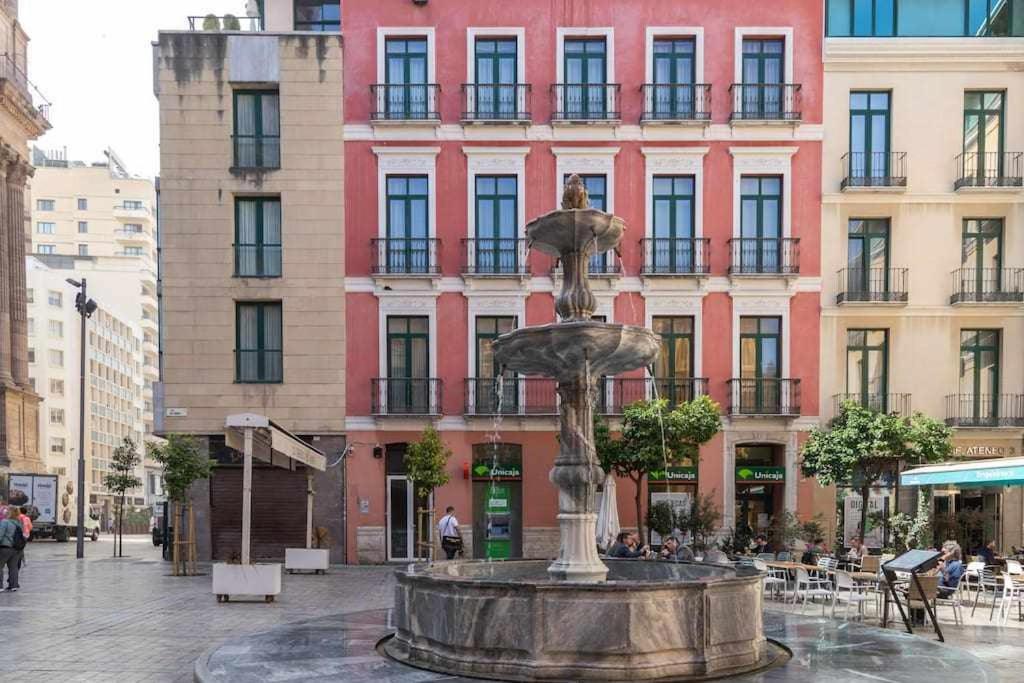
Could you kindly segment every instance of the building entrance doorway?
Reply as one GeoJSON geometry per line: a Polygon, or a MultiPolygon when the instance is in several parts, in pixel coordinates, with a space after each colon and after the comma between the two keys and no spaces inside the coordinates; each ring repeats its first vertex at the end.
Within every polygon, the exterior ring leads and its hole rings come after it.
{"type": "Polygon", "coordinates": [[[406,444],[389,444],[386,449],[386,549],[388,561],[403,561],[429,558],[429,550],[422,543],[418,544],[417,540],[429,542],[434,540],[427,529],[421,532],[421,525],[431,525],[430,515],[423,515],[419,511],[431,509],[430,498],[416,495],[413,485],[406,476],[404,460],[406,444]]]}

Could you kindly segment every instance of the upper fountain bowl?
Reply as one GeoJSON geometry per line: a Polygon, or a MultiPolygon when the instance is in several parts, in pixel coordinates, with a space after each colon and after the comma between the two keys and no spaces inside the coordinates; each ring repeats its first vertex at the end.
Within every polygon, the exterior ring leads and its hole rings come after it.
{"type": "Polygon", "coordinates": [[[542,216],[527,224],[526,231],[529,247],[554,257],[563,259],[569,254],[575,253],[586,256],[605,252],[618,246],[626,227],[624,221],[619,217],[591,208],[574,208],[556,210],[542,216]]]}

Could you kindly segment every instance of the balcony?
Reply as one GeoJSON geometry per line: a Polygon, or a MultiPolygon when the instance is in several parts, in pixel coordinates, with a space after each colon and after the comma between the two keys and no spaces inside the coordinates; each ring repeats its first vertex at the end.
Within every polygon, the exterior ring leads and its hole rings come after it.
{"type": "Polygon", "coordinates": [[[952,427],[977,427],[984,428],[1007,427],[1024,427],[1024,394],[952,394],[945,397],[946,409],[945,424],[952,427]]]}
{"type": "Polygon", "coordinates": [[[372,99],[371,106],[371,122],[381,124],[390,123],[401,124],[416,123],[437,124],[441,121],[438,106],[440,86],[436,84],[375,84],[370,86],[372,99]]]}
{"type": "Polygon", "coordinates": [[[734,238],[729,240],[730,253],[731,257],[729,271],[731,276],[794,276],[799,274],[799,238],[734,238]]]}
{"type": "Polygon", "coordinates": [[[594,407],[599,413],[607,415],[621,415],[627,407],[638,401],[659,398],[667,399],[670,406],[674,407],[682,403],[688,402],[701,395],[707,395],[708,380],[704,378],[603,378],[599,384],[598,404],[594,407]]]}
{"type": "Polygon", "coordinates": [[[644,84],[641,89],[643,97],[643,111],[640,124],[708,124],[711,119],[711,84],[644,84]]]}
{"type": "Polygon", "coordinates": [[[617,123],[621,121],[620,102],[620,84],[555,84],[551,86],[552,101],[552,123],[617,123]]]}
{"type": "Polygon", "coordinates": [[[952,293],[950,297],[950,305],[979,304],[1011,304],[1024,302],[1024,268],[986,268],[982,269],[962,268],[952,272],[952,293]]]}
{"type": "Polygon", "coordinates": [[[852,269],[845,268],[837,272],[837,292],[836,301],[837,305],[870,303],[875,304],[906,304],[908,300],[908,268],[886,268],[852,269]]]}
{"type": "Polygon", "coordinates": [[[376,276],[435,277],[440,275],[438,260],[438,251],[440,240],[432,238],[379,238],[371,240],[372,262],[372,272],[376,276]]]}
{"type": "Polygon", "coordinates": [[[833,404],[833,416],[839,415],[842,405],[848,402],[853,402],[870,410],[881,413],[894,414],[908,418],[911,414],[911,394],[903,393],[886,393],[866,392],[864,393],[850,393],[836,394],[832,396],[833,404]]]}
{"type": "Polygon", "coordinates": [[[198,31],[211,32],[224,31],[261,32],[265,30],[262,16],[255,17],[228,15],[219,16],[210,14],[203,16],[187,16],[189,31],[194,32],[198,31]]]}
{"type": "Polygon", "coordinates": [[[275,135],[263,134],[259,135],[233,135],[233,168],[240,170],[275,170],[280,168],[280,135],[275,135]]]}
{"type": "Polygon", "coordinates": [[[0,94],[12,98],[5,103],[8,107],[13,106],[20,117],[26,117],[34,131],[33,137],[40,135],[51,127],[49,119],[50,103],[28,78],[23,61],[20,65],[14,55],[5,52],[0,54],[0,94]],[[34,102],[34,97],[42,101],[38,106],[34,102]]]}
{"type": "Polygon", "coordinates": [[[954,190],[983,189],[1021,189],[1024,185],[1024,152],[990,152],[984,153],[966,152],[955,156],[955,173],[954,190]]]}
{"type": "Polygon", "coordinates": [[[527,124],[531,122],[530,104],[531,88],[530,84],[462,84],[463,102],[462,121],[466,123],[497,124],[527,124]]]}
{"type": "Polygon", "coordinates": [[[801,84],[731,84],[730,89],[730,98],[732,102],[732,110],[730,120],[733,124],[742,123],[797,123],[802,119],[801,104],[801,84]]]}
{"type": "Polygon", "coordinates": [[[843,176],[840,191],[904,191],[907,185],[906,170],[906,152],[850,152],[841,157],[843,176]]]}
{"type": "Polygon", "coordinates": [[[373,378],[371,382],[371,413],[375,416],[436,416],[441,414],[442,380],[437,378],[373,378]]]}
{"type": "Polygon", "coordinates": [[[530,274],[526,259],[526,239],[471,238],[462,240],[464,253],[463,272],[464,276],[495,277],[524,277],[530,274]]]}
{"type": "Polygon", "coordinates": [[[558,414],[557,383],[554,379],[531,377],[507,377],[500,380],[493,378],[466,378],[466,395],[465,416],[552,416],[558,414]]]}
{"type": "Polygon", "coordinates": [[[728,414],[732,416],[777,416],[794,417],[800,415],[800,379],[760,378],[734,378],[727,381],[729,395],[728,414]]]}
{"type": "MultiPolygon", "coordinates": [[[[612,252],[605,253],[591,256],[588,263],[588,274],[591,277],[602,278],[619,278],[622,274],[622,270],[620,262],[612,257],[612,252]]],[[[552,268],[552,277],[564,277],[564,270],[559,259],[552,268]]]]}
{"type": "Polygon", "coordinates": [[[152,237],[149,232],[142,230],[125,229],[121,228],[114,231],[115,240],[120,243],[131,244],[147,244],[152,242],[152,237]]]}
{"type": "Polygon", "coordinates": [[[643,274],[649,276],[677,275],[686,276],[707,276],[710,271],[710,238],[646,238],[641,241],[644,256],[643,267],[643,274]]]}
{"type": "Polygon", "coordinates": [[[125,202],[113,205],[113,213],[115,218],[130,219],[148,219],[152,216],[150,210],[141,202],[125,202]]]}

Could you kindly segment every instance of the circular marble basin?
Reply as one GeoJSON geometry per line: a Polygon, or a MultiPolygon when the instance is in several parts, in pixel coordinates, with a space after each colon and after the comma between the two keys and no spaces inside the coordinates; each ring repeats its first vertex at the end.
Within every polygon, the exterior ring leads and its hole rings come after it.
{"type": "Polygon", "coordinates": [[[608,560],[608,582],[580,583],[549,580],[546,561],[510,561],[460,561],[411,566],[397,573],[395,616],[397,632],[384,646],[389,655],[402,662],[429,670],[502,680],[561,681],[685,680],[725,676],[771,666],[785,652],[765,640],[762,619],[762,576],[753,569],[701,564],[608,560]]]}

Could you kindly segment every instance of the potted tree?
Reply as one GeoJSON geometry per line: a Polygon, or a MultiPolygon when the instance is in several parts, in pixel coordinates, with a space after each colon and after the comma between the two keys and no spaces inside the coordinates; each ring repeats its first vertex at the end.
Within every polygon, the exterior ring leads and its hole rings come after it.
{"type": "Polygon", "coordinates": [[[125,508],[127,492],[140,486],[143,482],[134,474],[141,460],[140,456],[132,439],[125,437],[121,446],[114,449],[110,466],[111,470],[103,479],[104,486],[117,497],[117,537],[115,538],[114,557],[123,557],[123,531],[125,508]]]}
{"type": "Polygon", "coordinates": [[[189,490],[194,481],[209,478],[211,470],[210,460],[201,453],[195,438],[189,435],[171,433],[164,442],[151,442],[147,444],[149,455],[162,466],[162,478],[166,496],[172,507],[171,518],[176,520],[173,526],[172,559],[172,573],[176,576],[183,575],[188,576],[196,574],[194,526],[191,499],[189,490]],[[182,534],[188,520],[188,534],[182,534]]]}
{"type": "Polygon", "coordinates": [[[417,500],[427,503],[417,510],[418,520],[417,557],[424,550],[428,550],[431,558],[434,550],[431,540],[433,525],[433,510],[430,504],[430,498],[434,490],[446,484],[450,479],[450,475],[447,471],[448,462],[452,455],[451,449],[446,446],[434,426],[428,426],[423,432],[419,441],[409,444],[404,459],[407,477],[414,487],[417,500]]]}

